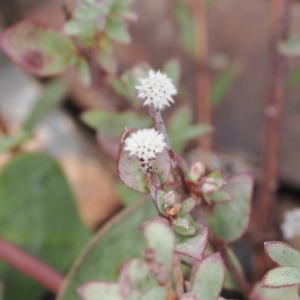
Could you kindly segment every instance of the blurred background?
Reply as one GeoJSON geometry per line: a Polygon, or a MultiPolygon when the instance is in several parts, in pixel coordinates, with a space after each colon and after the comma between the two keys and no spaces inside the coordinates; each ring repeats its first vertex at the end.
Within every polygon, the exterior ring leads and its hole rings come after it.
{"type": "MultiPolygon", "coordinates": [[[[263,136],[263,127],[265,108],[272,84],[272,26],[271,1],[257,0],[248,1],[234,0],[223,0],[207,1],[206,13],[207,55],[205,65],[197,60],[191,50],[193,39],[193,16],[192,1],[153,1],[134,1],[131,7],[138,19],[129,23],[131,42],[127,44],[113,43],[113,49],[117,63],[116,77],[137,65],[146,63],[156,70],[162,69],[167,62],[175,60],[180,67],[180,93],[176,100],[176,105],[165,114],[166,121],[176,123],[181,118],[190,118],[191,125],[203,120],[199,120],[198,108],[197,73],[203,72],[209,75],[212,115],[211,123],[213,127],[212,140],[213,157],[210,162],[212,168],[222,168],[228,173],[253,170],[259,182],[262,176],[263,136]]],[[[120,184],[116,170],[116,165],[108,139],[103,143],[102,131],[91,128],[84,121],[82,115],[84,111],[95,110],[110,113],[122,112],[131,107],[112,87],[104,84],[101,76],[99,86],[85,85],[79,78],[75,70],[71,68],[58,77],[59,83],[53,85],[52,78],[38,78],[29,74],[10,60],[5,54],[0,52],[0,107],[2,136],[18,133],[31,110],[41,97],[59,98],[56,105],[36,127],[34,137],[22,145],[23,152],[45,151],[59,161],[73,192],[80,218],[88,229],[94,230],[123,207],[139,199],[142,195],[130,193],[120,184]]],[[[295,57],[287,59],[288,69],[285,80],[286,99],[282,124],[278,176],[279,182],[277,227],[282,222],[284,211],[299,206],[300,174],[300,98],[300,69],[299,58],[295,57]]],[[[7,27],[23,19],[39,21],[61,31],[66,20],[60,0],[0,0],[0,30],[4,31],[7,27]]],[[[200,159],[197,139],[201,131],[182,141],[178,149],[190,162],[200,159]]],[[[289,32],[299,34],[300,16],[300,3],[290,1],[289,32]]],[[[15,154],[7,151],[0,156],[1,167],[6,165],[15,154]]],[[[77,0],[67,0],[66,4],[70,12],[77,5],[77,0]]],[[[138,108],[139,113],[145,113],[144,109],[138,108]]],[[[294,245],[299,248],[299,242],[295,240],[294,245]]]]}

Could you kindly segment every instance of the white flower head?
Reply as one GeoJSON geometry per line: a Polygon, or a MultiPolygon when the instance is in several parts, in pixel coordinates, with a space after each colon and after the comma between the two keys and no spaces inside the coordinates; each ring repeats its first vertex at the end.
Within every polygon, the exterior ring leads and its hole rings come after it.
{"type": "Polygon", "coordinates": [[[285,212],[284,217],[284,221],[281,225],[281,229],[283,233],[284,238],[287,239],[291,239],[295,237],[300,236],[300,209],[298,208],[299,209],[294,209],[290,211],[285,212]]]}
{"type": "Polygon", "coordinates": [[[167,106],[174,102],[172,96],[177,95],[177,90],[169,77],[165,74],[158,71],[157,72],[150,70],[147,78],[140,79],[141,85],[135,87],[138,91],[138,97],[145,100],[144,105],[149,105],[147,106],[153,105],[155,109],[162,110],[167,106]]]}
{"type": "Polygon", "coordinates": [[[129,152],[130,156],[134,155],[140,160],[144,162],[148,162],[156,159],[157,155],[165,149],[166,145],[163,134],[160,133],[153,128],[149,129],[140,129],[133,133],[127,138],[126,138],[124,143],[125,145],[124,150],[129,152]]]}

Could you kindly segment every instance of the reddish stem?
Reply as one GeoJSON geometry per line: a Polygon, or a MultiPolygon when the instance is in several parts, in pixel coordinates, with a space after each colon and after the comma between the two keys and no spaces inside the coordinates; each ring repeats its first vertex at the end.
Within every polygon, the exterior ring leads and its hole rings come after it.
{"type": "Polygon", "coordinates": [[[259,192],[259,197],[256,219],[258,227],[264,232],[272,225],[274,213],[274,209],[275,193],[277,189],[278,173],[278,162],[280,143],[280,139],[281,127],[285,101],[285,79],[287,72],[287,58],[282,55],[278,52],[278,44],[282,41],[287,38],[289,21],[289,6],[290,0],[271,0],[271,7],[272,12],[271,17],[271,34],[270,49],[271,53],[270,86],[270,91],[265,110],[263,142],[263,177],[259,192]]]}
{"type": "Polygon", "coordinates": [[[59,273],[44,263],[5,240],[0,237],[0,259],[12,266],[21,272],[25,274],[34,279],[54,293],[58,293],[60,287],[63,281],[63,276],[59,273]]]}
{"type": "MultiPolygon", "coordinates": [[[[197,74],[196,83],[198,103],[198,121],[201,123],[211,124],[211,80],[208,68],[209,52],[208,41],[207,18],[207,12],[206,7],[205,0],[193,0],[193,7],[195,38],[195,57],[198,69],[197,74]]],[[[199,139],[199,145],[202,150],[208,159],[211,149],[211,145],[212,143],[210,134],[199,139]]]]}

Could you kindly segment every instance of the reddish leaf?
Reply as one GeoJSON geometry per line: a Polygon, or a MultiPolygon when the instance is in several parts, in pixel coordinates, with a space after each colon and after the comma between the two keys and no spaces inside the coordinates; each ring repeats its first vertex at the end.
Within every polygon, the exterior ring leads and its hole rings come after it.
{"type": "Polygon", "coordinates": [[[20,22],[4,31],[0,37],[0,46],[2,49],[14,62],[27,71],[38,76],[48,76],[57,74],[62,72],[69,66],[75,62],[76,50],[74,45],[71,39],[50,28],[46,25],[27,20],[20,22]]]}

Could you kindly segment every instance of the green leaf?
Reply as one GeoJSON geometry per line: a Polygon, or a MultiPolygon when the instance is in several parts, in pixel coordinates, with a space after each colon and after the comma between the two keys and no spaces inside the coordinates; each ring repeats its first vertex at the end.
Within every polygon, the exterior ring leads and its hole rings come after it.
{"type": "Polygon", "coordinates": [[[191,293],[186,293],[188,294],[184,294],[179,300],[199,300],[198,298],[195,294],[191,293]]]}
{"type": "Polygon", "coordinates": [[[77,260],[71,269],[59,294],[56,300],[78,300],[80,299],[76,292],[78,287],[90,281],[94,280],[117,281],[119,276],[118,267],[131,258],[140,255],[141,251],[145,249],[146,244],[141,231],[137,228],[143,221],[157,216],[157,213],[151,200],[149,198],[125,209],[117,215],[99,230],[81,255],[77,260]]]}
{"type": "Polygon", "coordinates": [[[195,236],[197,232],[196,228],[192,225],[188,219],[179,217],[172,222],[172,225],[175,231],[179,234],[183,236],[195,236]]]}
{"type": "Polygon", "coordinates": [[[182,153],[186,142],[191,139],[199,137],[211,132],[212,130],[211,126],[204,124],[191,125],[191,113],[188,107],[183,106],[175,111],[170,119],[168,126],[168,130],[172,146],[175,152],[182,153]]]}
{"type": "Polygon", "coordinates": [[[0,39],[0,46],[5,53],[16,63],[29,72],[38,76],[48,76],[55,75],[62,72],[75,62],[76,54],[76,49],[71,39],[48,27],[39,23],[26,20],[28,21],[23,21],[5,30],[0,39]]]}
{"type": "Polygon", "coordinates": [[[119,291],[119,285],[115,283],[109,283],[97,281],[93,281],[86,284],[82,286],[78,289],[78,291],[83,300],[101,300],[105,299],[114,300],[123,300],[124,298],[120,296],[119,291]]]}
{"type": "Polygon", "coordinates": [[[222,100],[225,96],[231,87],[236,77],[238,69],[238,65],[236,64],[232,64],[229,68],[221,73],[217,78],[213,84],[211,97],[212,105],[215,107],[220,104],[222,100]]]}
{"type": "Polygon", "coordinates": [[[107,21],[105,32],[107,35],[107,36],[116,41],[123,43],[128,43],[132,40],[128,31],[126,22],[119,18],[115,17],[110,17],[107,21]]]}
{"type": "Polygon", "coordinates": [[[45,85],[42,94],[38,100],[35,104],[30,114],[23,125],[24,130],[33,130],[38,123],[43,120],[44,117],[52,110],[60,104],[65,97],[67,92],[67,85],[62,79],[56,79],[51,81],[45,85]]]}
{"type": "Polygon", "coordinates": [[[146,116],[137,116],[134,112],[130,111],[123,112],[118,114],[106,112],[107,111],[86,111],[82,116],[82,120],[89,126],[94,129],[102,132],[109,136],[111,136],[115,138],[120,139],[123,133],[125,127],[132,128],[145,128],[150,127],[151,123],[150,117],[146,116]]]}
{"type": "Polygon", "coordinates": [[[167,295],[167,291],[165,286],[164,288],[163,286],[161,287],[154,287],[149,290],[144,296],[143,294],[142,300],[143,300],[166,299],[167,295]]]}
{"type": "Polygon", "coordinates": [[[190,221],[192,225],[196,228],[197,231],[195,236],[185,236],[178,234],[177,235],[177,242],[175,251],[178,255],[179,254],[185,255],[193,258],[197,260],[201,260],[204,254],[205,249],[206,249],[208,238],[208,227],[205,226],[192,221],[190,221]]]}
{"type": "Polygon", "coordinates": [[[178,59],[174,59],[170,60],[164,65],[163,72],[167,74],[172,80],[175,86],[177,86],[179,83],[181,71],[181,67],[178,59]]]}
{"type": "Polygon", "coordinates": [[[129,7],[133,1],[134,0],[124,0],[120,1],[114,1],[111,7],[111,11],[116,13],[116,12],[120,13],[119,12],[125,11],[123,10],[127,11],[129,7]]]}
{"type": "Polygon", "coordinates": [[[147,71],[149,68],[148,66],[140,65],[139,65],[131,69],[130,69],[126,71],[122,74],[120,78],[118,77],[109,77],[108,82],[112,87],[115,91],[117,93],[122,97],[123,97],[129,101],[130,101],[133,106],[138,108],[142,106],[143,102],[139,99],[137,99],[136,95],[136,91],[135,87],[138,83],[138,79],[147,76],[147,71]]]}
{"type": "Polygon", "coordinates": [[[295,88],[300,85],[300,68],[298,67],[294,69],[293,69],[287,77],[285,83],[285,85],[288,90],[293,90],[291,89],[295,88]]]}
{"type": "Polygon", "coordinates": [[[89,85],[90,84],[92,79],[91,78],[91,74],[89,66],[87,62],[84,58],[82,58],[82,57],[78,59],[75,66],[80,77],[82,81],[85,85],[89,85]]]}
{"type": "Polygon", "coordinates": [[[153,249],[155,254],[155,261],[165,266],[167,271],[171,271],[172,267],[173,257],[173,253],[175,246],[175,236],[171,226],[164,222],[164,219],[158,219],[148,222],[144,230],[144,235],[147,242],[148,248],[153,249]]]}
{"type": "Polygon", "coordinates": [[[295,35],[290,37],[285,41],[281,42],[278,47],[278,51],[282,54],[291,57],[298,57],[300,54],[300,37],[299,35],[295,35]]]}
{"type": "Polygon", "coordinates": [[[218,300],[219,294],[220,294],[225,277],[225,267],[223,263],[222,259],[219,253],[217,253],[205,257],[199,264],[197,269],[192,279],[192,283],[191,292],[197,295],[198,299],[213,300],[218,300]]]}
{"type": "Polygon", "coordinates": [[[210,195],[206,194],[205,196],[205,200],[209,202],[211,201],[219,203],[224,202],[228,202],[232,200],[230,194],[224,191],[218,191],[210,195]]]}
{"type": "Polygon", "coordinates": [[[0,153],[3,153],[10,150],[15,148],[19,146],[25,142],[32,137],[32,132],[28,131],[22,131],[17,134],[8,136],[3,136],[5,137],[0,138],[0,153]]]}
{"type": "Polygon", "coordinates": [[[176,0],[178,1],[174,1],[173,8],[173,12],[179,28],[180,38],[183,45],[186,51],[192,56],[194,56],[195,48],[195,33],[193,20],[193,16],[189,5],[185,4],[181,1],[176,0]]]}
{"type": "Polygon", "coordinates": [[[141,193],[134,190],[128,187],[122,183],[118,183],[116,186],[116,190],[118,195],[120,198],[122,203],[127,206],[131,205],[137,202],[137,201],[141,199],[141,193]]]}
{"type": "MultiPolygon", "coordinates": [[[[65,272],[89,237],[89,233],[81,223],[76,209],[75,200],[61,168],[54,159],[44,153],[32,153],[20,156],[14,159],[1,170],[0,177],[0,235],[7,240],[22,248],[51,266],[60,272],[65,272]]],[[[28,299],[37,300],[44,288],[28,277],[5,265],[4,270],[0,275],[3,279],[5,286],[5,300],[28,299]]]]}
{"type": "Polygon", "coordinates": [[[251,173],[240,173],[233,176],[227,180],[227,184],[222,189],[232,197],[232,201],[225,203],[218,203],[211,215],[206,216],[207,223],[214,234],[225,239],[226,241],[231,242],[241,237],[247,228],[250,220],[251,204],[253,185],[253,178],[251,173]]]}
{"type": "Polygon", "coordinates": [[[282,242],[274,241],[270,241],[272,242],[265,242],[264,244],[266,253],[267,253],[270,258],[281,266],[290,267],[295,267],[300,268],[300,253],[287,244],[286,244],[282,242]]]}
{"type": "Polygon", "coordinates": [[[163,191],[164,190],[159,190],[157,194],[157,205],[158,209],[161,214],[166,215],[165,213],[166,209],[165,202],[165,196],[168,194],[163,191]]]}
{"type": "Polygon", "coordinates": [[[0,281],[0,300],[4,300],[4,285],[2,281],[0,281]]]}
{"type": "Polygon", "coordinates": [[[265,287],[274,288],[290,286],[295,285],[300,285],[300,268],[290,267],[280,267],[271,270],[265,275],[262,281],[262,286],[265,287]]]}
{"type": "Polygon", "coordinates": [[[107,52],[101,51],[97,58],[102,68],[109,73],[115,73],[117,67],[117,63],[115,58],[114,57],[111,52],[107,52]]]}
{"type": "Polygon", "coordinates": [[[257,283],[251,294],[251,299],[275,300],[294,300],[298,298],[298,286],[293,286],[281,288],[276,288],[276,289],[261,287],[261,283],[257,283]]]}
{"type": "Polygon", "coordinates": [[[189,213],[194,207],[196,204],[196,199],[194,198],[191,198],[187,199],[183,201],[181,210],[178,214],[178,217],[182,217],[189,213]]]}
{"type": "Polygon", "coordinates": [[[129,294],[131,294],[133,290],[141,293],[141,294],[153,287],[158,286],[157,281],[145,263],[145,260],[138,258],[134,258],[122,265],[119,280],[119,285],[120,293],[123,297],[127,299],[129,294]]]}

